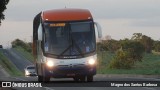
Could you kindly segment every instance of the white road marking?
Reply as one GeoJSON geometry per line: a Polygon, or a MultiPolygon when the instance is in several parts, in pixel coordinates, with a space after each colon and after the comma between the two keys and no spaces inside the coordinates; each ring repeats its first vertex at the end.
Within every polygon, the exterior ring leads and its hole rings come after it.
{"type": "Polygon", "coordinates": [[[157,90],[153,88],[144,87],[142,87],[148,90],[157,90]]]}
{"type": "Polygon", "coordinates": [[[23,81],[28,81],[20,78],[14,77],[13,77],[12,78],[23,81]]]}
{"type": "Polygon", "coordinates": [[[42,87],[45,88],[47,90],[54,90],[54,89],[47,87],[42,87]]]}

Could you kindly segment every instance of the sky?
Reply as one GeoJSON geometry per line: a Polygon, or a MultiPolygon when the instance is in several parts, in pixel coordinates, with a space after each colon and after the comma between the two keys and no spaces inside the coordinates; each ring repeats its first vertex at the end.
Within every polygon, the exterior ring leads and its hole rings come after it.
{"type": "Polygon", "coordinates": [[[8,3],[7,8],[4,13],[5,13],[5,19],[0,27],[0,44],[7,46],[10,46],[10,42],[18,38],[27,42],[31,41],[32,35],[32,25],[33,19],[37,13],[38,14],[41,11],[52,9],[71,8],[78,8],[87,9],[91,11],[93,18],[94,16],[94,21],[98,22],[101,26],[102,27],[103,37],[107,36],[108,34],[113,39],[120,40],[118,39],[131,38],[134,32],[135,33],[141,33],[150,37],[155,40],[160,40],[160,0],[10,0],[9,5],[8,3]]]}

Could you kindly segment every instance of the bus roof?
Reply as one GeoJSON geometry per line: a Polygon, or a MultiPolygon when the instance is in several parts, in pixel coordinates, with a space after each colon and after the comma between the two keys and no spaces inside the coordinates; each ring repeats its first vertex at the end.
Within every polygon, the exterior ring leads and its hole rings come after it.
{"type": "Polygon", "coordinates": [[[87,20],[92,19],[92,16],[89,10],[85,9],[71,9],[65,8],[63,9],[57,9],[51,10],[43,11],[42,15],[42,19],[45,21],[67,21],[82,20],[87,20]]]}

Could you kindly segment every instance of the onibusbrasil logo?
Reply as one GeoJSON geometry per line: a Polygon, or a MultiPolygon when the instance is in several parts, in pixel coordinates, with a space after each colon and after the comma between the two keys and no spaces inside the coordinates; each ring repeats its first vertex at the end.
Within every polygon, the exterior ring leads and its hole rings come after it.
{"type": "Polygon", "coordinates": [[[2,87],[42,87],[42,84],[40,83],[36,83],[38,82],[34,83],[36,82],[2,82],[2,87]]]}

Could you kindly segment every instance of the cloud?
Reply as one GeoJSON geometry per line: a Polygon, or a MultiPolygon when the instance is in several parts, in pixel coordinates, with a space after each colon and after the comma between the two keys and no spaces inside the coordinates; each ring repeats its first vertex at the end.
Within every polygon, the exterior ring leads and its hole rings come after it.
{"type": "Polygon", "coordinates": [[[160,17],[154,17],[152,18],[139,19],[132,21],[134,22],[130,23],[131,26],[144,27],[160,27],[160,17]]]}
{"type": "Polygon", "coordinates": [[[11,0],[7,7],[8,8],[5,12],[6,16],[7,19],[11,20],[24,21],[28,20],[28,21],[33,19],[36,14],[43,10],[50,9],[63,8],[67,7],[68,8],[86,8],[90,10],[95,18],[100,19],[105,19],[126,18],[147,18],[160,16],[160,10],[159,12],[160,4],[160,0],[11,0]]]}
{"type": "Polygon", "coordinates": [[[50,9],[65,8],[65,6],[68,8],[85,8],[90,10],[95,20],[96,21],[97,21],[101,24],[103,31],[103,36],[110,35],[114,39],[122,39],[127,37],[129,38],[131,37],[133,33],[142,33],[149,36],[153,37],[155,39],[159,39],[160,21],[160,9],[159,11],[160,5],[160,0],[10,0],[9,4],[7,5],[7,9],[5,12],[6,17],[5,21],[3,21],[2,25],[0,28],[0,43],[3,42],[5,43],[16,38],[19,38],[23,40],[25,37],[29,42],[32,34],[32,21],[35,15],[39,13],[40,11],[50,9]]]}
{"type": "Polygon", "coordinates": [[[22,22],[18,21],[20,22],[14,21],[10,21],[6,20],[5,22],[2,22],[2,24],[0,28],[0,43],[4,45],[5,45],[18,38],[23,40],[30,41],[31,41],[32,31],[33,30],[32,27],[32,22],[30,21],[31,22],[27,21],[20,21],[22,22]]]}
{"type": "Polygon", "coordinates": [[[98,19],[95,21],[99,22],[102,28],[103,36],[104,38],[106,35],[110,35],[113,39],[118,39],[131,38],[134,32],[135,33],[141,33],[145,35],[149,36],[156,40],[159,40],[160,38],[159,33],[160,33],[159,29],[160,31],[160,27],[150,26],[139,26],[132,24],[138,22],[139,22],[137,18],[137,20],[135,19],[125,19],[121,18],[123,19],[98,19]]]}

